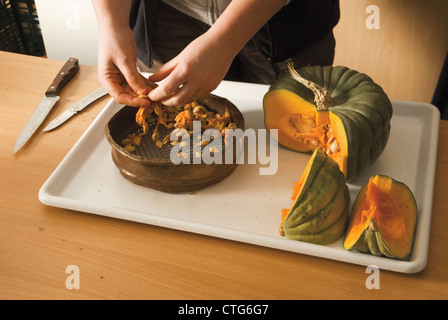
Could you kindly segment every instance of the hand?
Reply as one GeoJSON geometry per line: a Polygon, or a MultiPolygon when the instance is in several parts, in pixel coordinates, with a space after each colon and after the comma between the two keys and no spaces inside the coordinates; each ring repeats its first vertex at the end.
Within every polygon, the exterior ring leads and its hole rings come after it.
{"type": "Polygon", "coordinates": [[[169,106],[187,103],[193,98],[199,98],[213,91],[223,79],[236,55],[261,27],[277,12],[284,6],[286,0],[233,0],[208,31],[193,41],[176,57],[161,67],[156,73],[149,77],[149,80],[156,82],[164,80],[158,87],[151,91],[148,95],[151,100],[160,101],[169,106]]]}
{"type": "Polygon", "coordinates": [[[148,95],[151,100],[156,101],[162,101],[165,105],[172,106],[184,104],[190,102],[193,98],[198,99],[208,94],[218,86],[224,77],[228,70],[236,53],[232,50],[229,50],[225,43],[217,40],[206,33],[192,42],[176,57],[162,66],[156,73],[149,77],[150,81],[158,82],[163,80],[158,87],[151,91],[148,95]]]}
{"type": "Polygon", "coordinates": [[[106,89],[114,100],[119,103],[137,107],[143,106],[147,106],[151,103],[147,99],[137,97],[140,95],[147,95],[151,88],[157,86],[141,75],[136,68],[136,61],[137,57],[135,44],[133,34],[130,28],[117,28],[114,30],[107,29],[100,34],[98,61],[98,77],[100,82],[106,89]]]}

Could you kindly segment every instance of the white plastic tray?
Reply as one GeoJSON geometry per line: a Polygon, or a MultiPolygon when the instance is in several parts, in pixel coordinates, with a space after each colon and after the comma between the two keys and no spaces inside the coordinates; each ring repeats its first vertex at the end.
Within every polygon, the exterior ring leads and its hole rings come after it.
{"type": "MultiPolygon", "coordinates": [[[[391,134],[387,147],[376,163],[366,172],[349,185],[352,204],[363,183],[372,175],[385,174],[407,184],[414,193],[419,209],[419,214],[413,253],[410,261],[401,261],[354,252],[345,251],[342,246],[342,239],[327,246],[316,245],[287,239],[279,235],[278,230],[281,219],[281,209],[290,207],[293,182],[300,177],[310,156],[293,152],[279,147],[278,170],[275,175],[259,175],[260,164],[242,164],[225,180],[215,185],[191,194],[168,194],[132,184],[120,175],[111,158],[110,147],[105,137],[105,126],[109,119],[121,106],[111,100],[39,190],[39,201],[48,205],[186,231],[299,253],[368,266],[375,265],[382,269],[406,273],[413,273],[423,270],[427,263],[439,123],[439,114],[436,108],[428,104],[398,101],[393,101],[394,112],[391,125],[391,134]]],[[[264,129],[262,105],[262,99],[267,90],[268,86],[229,82],[225,81],[213,92],[232,101],[243,113],[247,128],[264,129]]]]}

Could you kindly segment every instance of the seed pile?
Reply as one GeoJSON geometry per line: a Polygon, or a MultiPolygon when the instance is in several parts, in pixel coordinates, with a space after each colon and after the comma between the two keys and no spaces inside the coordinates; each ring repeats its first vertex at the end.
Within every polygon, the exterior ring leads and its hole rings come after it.
{"type": "MultiPolygon", "coordinates": [[[[170,141],[170,135],[166,135],[161,141],[158,129],[159,125],[163,125],[168,129],[186,129],[191,135],[193,132],[193,121],[201,121],[201,129],[205,130],[213,128],[219,130],[224,137],[225,129],[237,129],[237,125],[232,120],[227,107],[224,115],[214,112],[201,105],[196,100],[191,103],[173,107],[164,105],[160,102],[152,102],[149,107],[140,107],[136,114],[136,121],[140,126],[142,130],[138,133],[131,133],[126,138],[121,141],[121,145],[129,152],[134,152],[137,147],[140,146],[143,136],[149,134],[149,125],[155,123],[155,127],[151,134],[151,136],[158,148],[162,148],[167,144],[176,145],[179,141],[170,141]]],[[[144,98],[145,96],[139,96],[144,98]]]]}

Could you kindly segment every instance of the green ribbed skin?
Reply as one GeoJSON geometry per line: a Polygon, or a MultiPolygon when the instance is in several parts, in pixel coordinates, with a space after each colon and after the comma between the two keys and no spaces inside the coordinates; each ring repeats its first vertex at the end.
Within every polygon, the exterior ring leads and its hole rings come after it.
{"type": "Polygon", "coordinates": [[[316,149],[313,154],[308,165],[308,172],[303,172],[306,176],[303,185],[281,227],[281,232],[289,239],[325,245],[335,241],[344,234],[348,218],[350,198],[349,193],[344,174],[340,170],[338,164],[331,158],[319,149],[316,149]]]}
{"type": "MultiPolygon", "coordinates": [[[[391,103],[387,95],[382,88],[367,75],[343,66],[308,66],[296,70],[302,77],[319,85],[329,91],[334,105],[328,108],[329,112],[341,119],[345,130],[346,138],[348,142],[346,181],[352,180],[375,162],[386,147],[390,132],[390,122],[393,112],[391,103]]],[[[314,105],[314,93],[306,87],[287,74],[282,78],[273,83],[270,87],[267,95],[276,90],[288,90],[314,105]]],[[[269,105],[264,104],[265,114],[269,105]]]]}

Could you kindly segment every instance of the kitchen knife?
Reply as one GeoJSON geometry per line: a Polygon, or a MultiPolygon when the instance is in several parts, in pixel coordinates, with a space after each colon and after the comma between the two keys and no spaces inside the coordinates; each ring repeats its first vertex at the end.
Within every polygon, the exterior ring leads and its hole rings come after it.
{"type": "Polygon", "coordinates": [[[58,94],[66,83],[75,75],[79,68],[79,63],[77,58],[70,58],[63,66],[45,93],[45,96],[38,105],[30,117],[24,128],[23,128],[16,141],[13,152],[16,153],[29,139],[44,120],[53,107],[60,98],[58,94]]]}
{"type": "Polygon", "coordinates": [[[54,129],[62,124],[76,114],[81,111],[94,102],[108,94],[107,90],[103,87],[101,87],[84,98],[76,103],[53,120],[43,129],[43,133],[54,129]]]}

